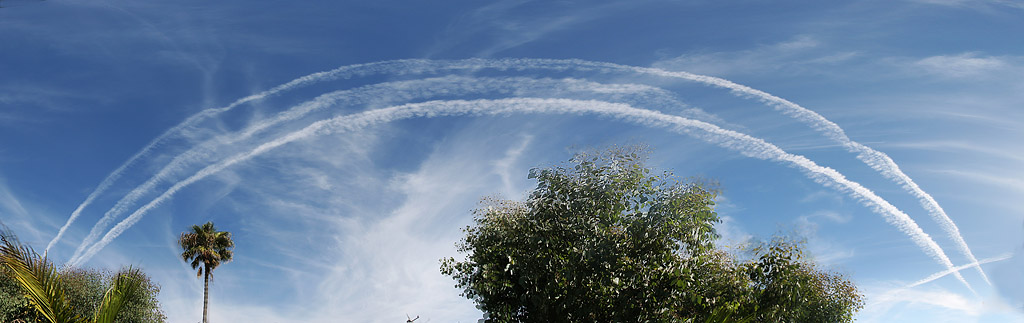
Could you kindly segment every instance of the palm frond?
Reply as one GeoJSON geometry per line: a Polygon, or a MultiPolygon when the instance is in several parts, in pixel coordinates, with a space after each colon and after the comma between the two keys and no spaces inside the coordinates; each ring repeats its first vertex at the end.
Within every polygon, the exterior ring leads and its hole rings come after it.
{"type": "Polygon", "coordinates": [[[95,323],[113,323],[117,315],[126,304],[127,300],[135,298],[143,291],[141,272],[137,269],[130,268],[118,274],[110,289],[105,293],[100,305],[95,314],[93,321],[95,323]]]}
{"type": "Polygon", "coordinates": [[[64,285],[59,272],[53,264],[30,248],[21,244],[12,233],[5,230],[0,237],[0,263],[8,269],[13,279],[19,283],[25,295],[33,306],[44,318],[53,323],[69,323],[84,322],[84,320],[75,315],[73,309],[67,301],[64,294],[64,285]]]}

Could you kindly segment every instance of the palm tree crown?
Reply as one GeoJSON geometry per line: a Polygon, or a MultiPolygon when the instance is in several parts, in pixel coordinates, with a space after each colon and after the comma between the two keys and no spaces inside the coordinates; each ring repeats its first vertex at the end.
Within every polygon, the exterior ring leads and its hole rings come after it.
{"type": "Polygon", "coordinates": [[[230,232],[220,231],[216,231],[213,222],[208,222],[202,225],[192,225],[192,232],[182,233],[179,242],[184,251],[181,256],[184,261],[191,261],[192,269],[198,269],[197,277],[202,275],[204,271],[211,272],[223,262],[231,261],[233,253],[230,249],[234,247],[230,232]],[[201,264],[204,268],[199,268],[201,264]]]}
{"type": "Polygon", "coordinates": [[[198,269],[197,277],[204,276],[204,303],[203,322],[208,322],[207,316],[208,310],[208,290],[209,280],[213,270],[222,263],[231,261],[233,252],[229,249],[234,247],[230,232],[216,231],[213,222],[208,222],[202,225],[193,225],[190,232],[183,232],[178,242],[184,251],[181,256],[184,261],[191,261],[192,270],[198,269]]]}

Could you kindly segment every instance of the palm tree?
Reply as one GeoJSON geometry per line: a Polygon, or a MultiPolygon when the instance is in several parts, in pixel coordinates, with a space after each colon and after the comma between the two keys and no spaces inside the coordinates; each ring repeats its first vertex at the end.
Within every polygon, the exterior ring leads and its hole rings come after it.
{"type": "Polygon", "coordinates": [[[184,251],[181,256],[184,261],[190,261],[193,269],[198,269],[197,277],[204,276],[204,300],[203,323],[208,323],[209,280],[213,270],[223,262],[229,262],[232,258],[232,250],[234,246],[230,232],[216,231],[212,222],[208,222],[201,226],[193,224],[191,232],[183,232],[179,240],[180,245],[184,251]]]}
{"type": "Polygon", "coordinates": [[[45,256],[41,256],[31,248],[20,243],[14,234],[4,227],[0,240],[0,274],[9,276],[16,281],[39,315],[52,323],[112,323],[128,300],[136,297],[143,292],[140,270],[129,267],[126,272],[119,273],[112,285],[105,293],[98,307],[91,318],[83,318],[77,315],[64,293],[66,289],[62,273],[45,256]]]}

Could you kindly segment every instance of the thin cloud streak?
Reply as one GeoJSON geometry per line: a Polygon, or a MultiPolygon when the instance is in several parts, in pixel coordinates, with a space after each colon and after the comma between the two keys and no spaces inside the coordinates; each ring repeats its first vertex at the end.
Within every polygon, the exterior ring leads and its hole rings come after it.
{"type": "Polygon", "coordinates": [[[389,62],[378,62],[374,63],[351,65],[342,67],[329,71],[310,74],[293,80],[262,92],[241,98],[224,107],[210,108],[204,110],[191,116],[181,123],[169,129],[155,138],[106,177],[96,189],[88,195],[86,199],[72,213],[67,221],[57,234],[48,244],[45,250],[47,251],[62,238],[67,229],[80,216],[81,212],[101,194],[110,188],[124,173],[129,167],[148,154],[162,142],[198,124],[205,119],[213,117],[247,103],[264,99],[283,92],[329,79],[337,79],[370,75],[382,72],[377,68],[390,67],[393,69],[385,69],[386,73],[394,73],[396,67],[390,66],[389,62]]]}
{"type": "MultiPolygon", "coordinates": [[[[635,108],[626,104],[587,100],[514,98],[512,99],[467,101],[463,100],[435,101],[408,104],[367,111],[316,122],[303,129],[263,144],[250,151],[208,166],[192,176],[176,184],[113,228],[81,257],[71,261],[73,265],[86,261],[136,222],[151,209],[166,201],[182,188],[237,163],[245,161],[288,143],[316,136],[332,134],[347,131],[357,131],[367,127],[402,119],[421,117],[428,118],[458,115],[499,115],[513,113],[599,114],[653,128],[665,128],[678,133],[687,134],[753,158],[777,161],[803,170],[810,178],[823,185],[848,193],[906,234],[927,254],[949,269],[955,268],[946,254],[910,217],[891,204],[858,183],[851,181],[834,169],[818,165],[805,157],[788,153],[780,148],[761,139],[703,122],[653,111],[635,108]]],[[[954,272],[958,279],[973,292],[973,288],[958,272],[954,272]]]]}
{"type": "MultiPolygon", "coordinates": [[[[220,147],[227,147],[249,139],[258,133],[279,124],[301,118],[315,111],[332,106],[365,104],[383,99],[388,104],[402,103],[415,99],[422,99],[437,95],[464,95],[493,91],[506,93],[515,92],[518,96],[526,93],[545,92],[551,95],[565,95],[570,93],[587,92],[592,96],[596,94],[608,95],[614,99],[629,99],[623,96],[631,95],[660,106],[686,106],[673,98],[667,91],[652,86],[632,84],[602,84],[574,79],[535,79],[515,77],[509,78],[479,78],[452,76],[435,78],[382,83],[328,93],[280,113],[272,118],[262,120],[233,136],[225,135],[210,139],[175,157],[157,173],[122,197],[93,227],[88,235],[74,252],[70,259],[79,258],[88,246],[96,241],[111,224],[147,193],[151,192],[160,182],[167,180],[175,172],[180,171],[189,164],[212,158],[220,147]]],[[[700,118],[710,118],[707,114],[694,107],[685,111],[700,118]]]]}
{"type": "Polygon", "coordinates": [[[905,288],[911,288],[936,280],[940,278],[967,268],[978,267],[983,264],[1007,260],[1012,257],[1012,254],[1006,254],[1006,255],[984,259],[964,265],[959,266],[943,271],[939,272],[906,286],[905,288]]]}
{"type": "MultiPolygon", "coordinates": [[[[827,137],[843,145],[846,150],[857,154],[857,158],[887,178],[897,183],[906,191],[918,199],[920,204],[954,241],[959,249],[972,262],[978,262],[963,238],[959,229],[934,198],[926,192],[907,175],[903,172],[891,157],[884,153],[873,149],[849,138],[841,127],[817,113],[794,103],[762,91],[719,78],[692,74],[685,72],[672,72],[651,68],[632,67],[606,63],[584,62],[591,65],[609,65],[619,68],[628,68],[641,73],[686,79],[729,89],[735,94],[742,96],[751,96],[781,112],[786,115],[808,124],[814,129],[822,133],[827,137]]],[[[980,266],[975,267],[987,284],[991,285],[991,281],[980,266]]]]}
{"type": "MultiPolygon", "coordinates": [[[[891,157],[886,154],[855,141],[848,137],[840,126],[813,111],[774,95],[720,78],[684,72],[675,72],[654,68],[649,68],[574,59],[563,60],[555,59],[510,59],[490,60],[477,58],[454,61],[440,61],[416,59],[388,61],[348,66],[325,72],[317,73],[286,83],[298,85],[327,80],[349,77],[363,73],[386,72],[391,71],[397,74],[424,73],[451,70],[492,68],[503,70],[547,69],[554,70],[590,70],[626,72],[687,80],[727,89],[737,96],[754,98],[788,116],[810,125],[814,130],[839,143],[848,151],[857,154],[857,158],[887,178],[897,183],[906,191],[918,199],[920,204],[955,243],[960,251],[973,263],[977,260],[956,225],[935,199],[904,173],[891,157]]],[[[991,282],[981,267],[975,267],[985,281],[991,286],[991,282]]]]}

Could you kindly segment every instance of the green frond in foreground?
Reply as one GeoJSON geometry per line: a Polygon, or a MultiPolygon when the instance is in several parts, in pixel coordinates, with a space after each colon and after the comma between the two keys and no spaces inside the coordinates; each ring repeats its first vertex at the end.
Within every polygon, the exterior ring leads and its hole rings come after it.
{"type": "Polygon", "coordinates": [[[10,277],[17,282],[28,301],[44,319],[52,323],[113,323],[128,301],[137,297],[144,292],[143,275],[139,270],[130,268],[118,274],[110,288],[106,291],[100,304],[90,319],[77,316],[65,293],[67,283],[61,273],[45,256],[41,256],[30,248],[21,244],[13,234],[5,230],[0,236],[0,263],[10,277]]]}
{"type": "Polygon", "coordinates": [[[44,318],[53,323],[87,322],[85,320],[75,315],[72,308],[65,298],[63,284],[60,274],[53,264],[30,248],[21,244],[14,235],[5,230],[0,238],[0,263],[7,269],[14,280],[18,282],[32,305],[44,318]]]}
{"type": "Polygon", "coordinates": [[[137,269],[129,267],[126,271],[118,274],[109,290],[107,290],[95,315],[93,321],[95,323],[113,323],[116,317],[126,305],[128,300],[134,299],[140,294],[144,292],[143,288],[141,272],[137,269]]]}

